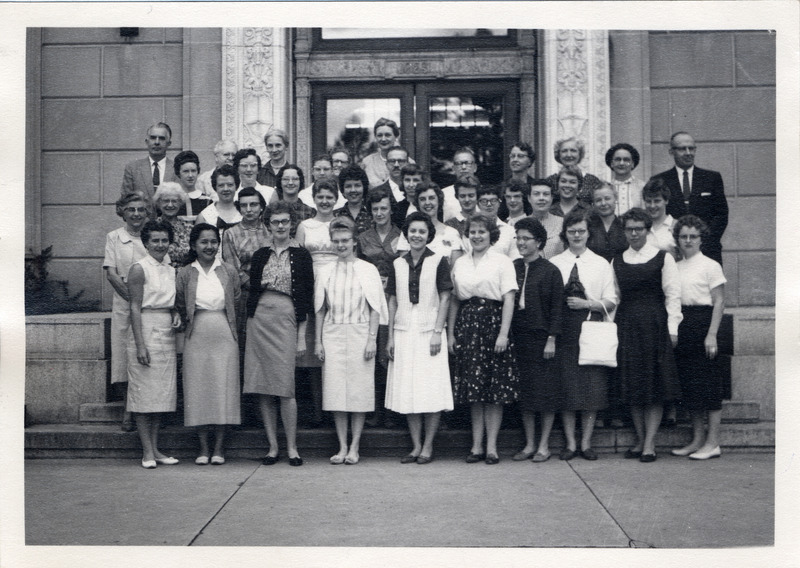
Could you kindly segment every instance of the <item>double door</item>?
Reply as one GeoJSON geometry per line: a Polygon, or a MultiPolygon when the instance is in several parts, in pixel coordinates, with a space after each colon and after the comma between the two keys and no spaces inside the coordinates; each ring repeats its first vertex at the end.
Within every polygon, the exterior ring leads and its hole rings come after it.
{"type": "Polygon", "coordinates": [[[312,92],[312,135],[314,156],[338,146],[346,146],[357,163],[367,155],[376,151],[373,129],[375,122],[382,117],[392,119],[399,125],[401,132],[399,143],[407,149],[416,162],[428,172],[432,180],[443,187],[454,183],[452,156],[459,147],[468,146],[475,150],[478,176],[483,184],[497,184],[510,175],[506,158],[518,135],[518,83],[514,81],[433,81],[393,83],[315,83],[312,92]]]}

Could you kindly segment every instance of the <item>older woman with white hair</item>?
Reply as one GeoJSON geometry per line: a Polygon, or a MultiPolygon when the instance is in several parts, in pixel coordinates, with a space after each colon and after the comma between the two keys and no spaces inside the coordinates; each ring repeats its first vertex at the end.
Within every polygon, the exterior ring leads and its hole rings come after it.
{"type": "Polygon", "coordinates": [[[189,242],[189,237],[195,218],[179,214],[180,210],[185,208],[189,198],[187,193],[178,182],[164,182],[158,188],[153,197],[156,207],[160,214],[156,220],[170,225],[174,234],[174,238],[168,247],[169,262],[176,270],[182,267],[188,262],[190,249],[189,242]]]}
{"type": "MultiPolygon", "coordinates": [[[[554,157],[557,162],[563,166],[575,166],[583,176],[583,186],[577,198],[591,205],[592,200],[591,193],[593,189],[599,187],[603,184],[602,180],[591,174],[580,171],[578,164],[582,161],[585,156],[585,145],[583,141],[575,137],[571,137],[558,140],[554,146],[554,157]]],[[[551,187],[558,187],[558,182],[559,174],[557,173],[549,177],[551,187]]]]}

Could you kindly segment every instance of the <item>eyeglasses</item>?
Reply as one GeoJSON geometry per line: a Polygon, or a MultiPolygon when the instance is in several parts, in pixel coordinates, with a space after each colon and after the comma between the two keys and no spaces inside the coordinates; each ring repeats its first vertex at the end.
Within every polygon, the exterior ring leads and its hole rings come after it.
{"type": "Polygon", "coordinates": [[[674,150],[686,152],[686,151],[690,151],[694,152],[696,150],[696,146],[672,146],[673,151],[674,150]]]}
{"type": "Polygon", "coordinates": [[[625,232],[632,233],[642,233],[647,231],[648,229],[645,227],[625,227],[625,232]]]}
{"type": "Polygon", "coordinates": [[[339,165],[348,164],[350,160],[333,159],[332,162],[335,165],[339,165]]]}
{"type": "Polygon", "coordinates": [[[497,204],[500,200],[497,198],[482,198],[478,200],[479,204],[483,206],[488,206],[497,204]]]}
{"type": "Polygon", "coordinates": [[[124,211],[132,213],[134,212],[139,213],[145,213],[147,212],[147,208],[143,207],[137,207],[139,208],[133,207],[125,207],[124,211]]]}
{"type": "Polygon", "coordinates": [[[403,158],[405,159],[387,159],[387,163],[392,164],[403,164],[407,163],[407,158],[403,158]]]}
{"type": "Polygon", "coordinates": [[[679,235],[679,239],[682,240],[688,240],[693,241],[697,240],[701,238],[700,235],[690,234],[688,235],[679,235]]]}
{"type": "Polygon", "coordinates": [[[475,162],[473,161],[461,161],[457,162],[454,162],[454,165],[460,167],[467,167],[475,164],[475,162]]]}
{"type": "Polygon", "coordinates": [[[270,220],[270,225],[273,226],[286,226],[290,225],[291,221],[290,219],[272,219],[274,220],[270,220]]]}
{"type": "Polygon", "coordinates": [[[587,233],[587,229],[568,229],[567,231],[566,229],[566,234],[570,235],[571,236],[581,236],[587,233]]]}

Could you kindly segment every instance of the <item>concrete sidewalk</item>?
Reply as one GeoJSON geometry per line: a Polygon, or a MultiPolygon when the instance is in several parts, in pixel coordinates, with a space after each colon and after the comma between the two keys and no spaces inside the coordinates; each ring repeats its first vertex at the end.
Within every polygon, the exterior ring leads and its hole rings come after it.
{"type": "Polygon", "coordinates": [[[443,457],[426,466],[400,464],[397,458],[363,456],[358,466],[331,466],[325,458],[309,457],[303,467],[293,469],[285,460],[268,467],[255,460],[233,459],[223,466],[197,466],[190,460],[148,471],[140,467],[139,460],[119,459],[25,460],[26,545],[310,546],[387,547],[645,547],[668,548],[770,546],[774,543],[774,454],[726,452],[721,459],[696,462],[662,453],[654,465],[623,459],[622,454],[602,454],[597,462],[576,459],[565,463],[554,457],[546,463],[514,462],[506,455],[498,466],[466,465],[461,458],[443,457]]]}

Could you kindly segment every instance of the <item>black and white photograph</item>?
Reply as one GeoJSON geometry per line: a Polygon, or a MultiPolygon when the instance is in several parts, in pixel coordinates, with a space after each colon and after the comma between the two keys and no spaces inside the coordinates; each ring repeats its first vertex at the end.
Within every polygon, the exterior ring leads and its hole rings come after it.
{"type": "Polygon", "coordinates": [[[199,566],[529,566],[540,562],[605,566],[668,565],[705,557],[710,566],[793,566],[800,562],[797,538],[796,381],[800,335],[799,261],[790,236],[800,198],[791,190],[800,153],[800,5],[794,2],[114,2],[4,4],[0,56],[8,175],[0,231],[0,253],[6,278],[0,305],[0,415],[3,455],[0,566],[133,566],[164,563],[199,566]]]}

